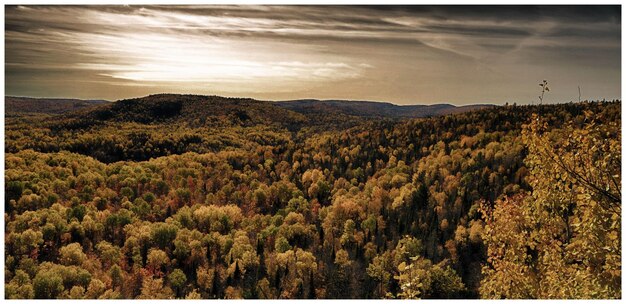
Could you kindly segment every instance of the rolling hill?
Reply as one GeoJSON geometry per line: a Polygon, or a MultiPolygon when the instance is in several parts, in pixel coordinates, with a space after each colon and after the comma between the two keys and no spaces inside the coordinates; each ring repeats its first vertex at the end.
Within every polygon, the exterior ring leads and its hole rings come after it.
{"type": "Polygon", "coordinates": [[[90,108],[111,102],[104,100],[90,100],[72,99],[50,98],[37,98],[23,97],[5,96],[5,113],[32,113],[59,114],[66,113],[82,109],[90,108]]]}
{"type": "Polygon", "coordinates": [[[173,123],[184,122],[189,125],[211,125],[217,123],[231,123],[235,125],[248,126],[260,124],[275,124],[286,125],[304,121],[304,116],[289,110],[275,107],[270,101],[262,101],[246,98],[233,98],[214,96],[168,94],[157,94],[144,97],[120,100],[116,102],[99,106],[99,107],[86,109],[69,114],[68,117],[83,118],[94,121],[109,122],[134,122],[144,124],[173,123]]]}
{"type": "Polygon", "coordinates": [[[190,120],[205,120],[209,117],[234,118],[237,123],[248,124],[272,122],[291,123],[308,121],[313,124],[321,119],[344,119],[348,116],[363,118],[388,118],[393,119],[430,117],[464,112],[494,106],[485,104],[458,106],[447,104],[423,105],[397,105],[385,102],[341,100],[325,100],[305,99],[273,102],[256,100],[248,98],[231,98],[215,96],[169,94],[156,94],[143,97],[127,99],[111,102],[104,100],[93,100],[17,97],[9,96],[5,97],[5,112],[10,114],[23,113],[69,114],[75,117],[80,116],[99,121],[133,121],[141,123],[151,123],[171,120],[172,118],[190,120]]]}
{"type": "Polygon", "coordinates": [[[456,106],[449,104],[421,105],[397,105],[385,102],[363,101],[341,100],[328,100],[300,99],[302,100],[279,101],[275,103],[277,106],[305,114],[317,113],[321,114],[328,113],[341,113],[347,115],[363,117],[408,118],[419,118],[459,113],[495,106],[484,104],[461,106],[456,106]]]}

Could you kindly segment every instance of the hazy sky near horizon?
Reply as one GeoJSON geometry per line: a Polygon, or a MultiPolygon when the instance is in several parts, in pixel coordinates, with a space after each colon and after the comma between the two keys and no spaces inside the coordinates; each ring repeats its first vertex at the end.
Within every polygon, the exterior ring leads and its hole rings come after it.
{"type": "Polygon", "coordinates": [[[113,100],[157,93],[182,93],[250,97],[259,99],[280,100],[305,98],[371,100],[408,104],[452,103],[457,104],[518,102],[523,103],[537,102],[541,89],[538,84],[547,78],[551,90],[544,98],[547,103],[577,101],[579,85],[583,99],[621,98],[621,8],[616,6],[332,6],[5,6],[5,91],[7,95],[45,97],[64,97],[113,100]]]}

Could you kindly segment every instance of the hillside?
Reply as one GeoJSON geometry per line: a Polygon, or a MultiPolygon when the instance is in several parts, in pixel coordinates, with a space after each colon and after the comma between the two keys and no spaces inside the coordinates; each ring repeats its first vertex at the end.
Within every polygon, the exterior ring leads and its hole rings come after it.
{"type": "Polygon", "coordinates": [[[26,113],[55,114],[60,114],[93,107],[104,104],[109,103],[109,101],[103,100],[92,100],[70,99],[43,98],[17,97],[9,96],[5,96],[5,114],[26,113]]]}
{"type": "Polygon", "coordinates": [[[204,126],[252,126],[261,124],[282,127],[294,132],[304,128],[311,129],[315,132],[325,130],[342,130],[358,125],[368,120],[421,118],[458,113],[490,107],[490,105],[455,106],[450,104],[400,106],[388,103],[379,102],[330,100],[326,101],[302,100],[279,102],[261,101],[248,98],[231,98],[216,96],[165,94],[157,94],[144,97],[123,100],[71,113],[67,117],[73,119],[70,128],[82,128],[105,122],[134,122],[143,124],[180,123],[193,127],[204,126]]]}
{"type": "Polygon", "coordinates": [[[260,145],[270,144],[280,146],[292,137],[292,131],[296,131],[308,122],[307,118],[301,114],[274,106],[271,102],[214,96],[159,94],[113,102],[50,117],[14,117],[6,122],[7,144],[4,149],[9,152],[30,148],[40,151],[52,152],[65,150],[91,156],[103,162],[113,162],[123,160],[145,160],[155,157],[191,152],[204,153],[236,148],[253,149],[260,145]]]}
{"type": "Polygon", "coordinates": [[[482,104],[478,105],[456,106],[449,104],[421,105],[399,105],[383,102],[363,101],[341,100],[328,100],[300,99],[302,100],[279,101],[275,103],[277,106],[305,114],[325,114],[338,113],[355,116],[364,117],[408,118],[420,118],[444,115],[456,113],[460,113],[484,108],[493,107],[493,105],[482,104]]]}
{"type": "Polygon", "coordinates": [[[304,127],[317,131],[331,129],[335,130],[344,129],[360,124],[365,120],[421,118],[458,113],[489,107],[490,105],[455,106],[450,104],[400,106],[389,103],[365,101],[319,100],[301,100],[273,102],[256,100],[248,98],[231,98],[215,96],[169,94],[156,94],[143,97],[116,101],[42,98],[6,97],[5,109],[9,116],[32,113],[47,114],[66,114],[52,120],[52,128],[59,125],[63,128],[85,128],[109,122],[134,122],[142,124],[183,124],[195,127],[202,126],[222,126],[227,125],[252,126],[262,124],[284,127],[291,131],[297,131],[304,127]]]}
{"type": "Polygon", "coordinates": [[[407,290],[426,298],[496,298],[549,297],[554,291],[566,294],[583,290],[605,297],[620,297],[621,165],[621,102],[602,102],[528,106],[506,106],[428,118],[399,120],[359,119],[346,115],[334,116],[358,124],[345,130],[309,129],[310,117],[260,101],[189,95],[155,95],[41,119],[8,117],[5,132],[5,254],[6,298],[362,298],[407,297],[407,290]],[[82,114],[98,124],[74,129],[62,122],[79,121],[82,114]],[[288,131],[289,117],[302,118],[302,131],[288,131]],[[511,272],[529,285],[511,285],[511,272]],[[565,269],[565,275],[555,275],[554,269],[565,269]],[[547,292],[534,286],[549,286],[547,292]]]}
{"type": "Polygon", "coordinates": [[[215,96],[165,94],[157,94],[139,98],[126,99],[98,107],[74,113],[68,117],[81,118],[103,122],[107,121],[124,122],[133,122],[145,124],[164,123],[179,123],[183,122],[190,125],[200,125],[213,124],[218,121],[238,125],[275,124],[283,125],[300,123],[304,120],[303,116],[294,112],[275,107],[271,102],[257,100],[246,98],[231,98],[215,96]]]}
{"type": "Polygon", "coordinates": [[[28,148],[49,152],[65,150],[91,156],[103,162],[114,162],[124,160],[140,161],[156,157],[189,152],[206,153],[238,148],[253,149],[265,145],[275,146],[279,149],[291,142],[300,142],[320,133],[341,131],[364,125],[380,126],[397,124],[408,118],[401,111],[423,109],[420,114],[451,111],[459,111],[469,108],[446,105],[430,106],[401,107],[389,104],[355,102],[349,107],[342,106],[349,102],[335,102],[340,109],[325,106],[320,110],[308,110],[304,108],[290,109],[273,102],[242,98],[230,98],[215,96],[169,94],[157,94],[138,98],[127,99],[86,108],[51,117],[26,120],[18,117],[7,122],[7,132],[9,140],[5,148],[8,153],[28,148]],[[379,116],[373,116],[378,107],[385,109],[379,116]],[[38,132],[28,132],[25,125],[30,125],[38,132]],[[357,107],[365,103],[368,107],[357,107]]]}

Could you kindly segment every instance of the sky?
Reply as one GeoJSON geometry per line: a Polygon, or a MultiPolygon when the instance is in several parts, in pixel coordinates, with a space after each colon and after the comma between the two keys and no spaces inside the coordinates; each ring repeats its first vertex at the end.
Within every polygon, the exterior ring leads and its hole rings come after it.
{"type": "Polygon", "coordinates": [[[307,98],[387,101],[398,104],[418,104],[537,103],[541,92],[540,82],[546,78],[550,91],[545,94],[544,103],[578,101],[580,88],[582,99],[621,99],[621,10],[618,6],[262,6],[27,6],[5,6],[5,94],[13,96],[54,97],[115,100],[158,93],[184,93],[255,98],[265,100],[283,100],[307,98]]]}

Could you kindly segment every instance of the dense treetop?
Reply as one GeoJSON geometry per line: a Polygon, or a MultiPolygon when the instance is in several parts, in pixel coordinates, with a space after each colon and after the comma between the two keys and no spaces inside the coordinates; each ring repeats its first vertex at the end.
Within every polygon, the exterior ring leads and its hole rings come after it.
{"type": "Polygon", "coordinates": [[[7,298],[476,298],[619,298],[621,294],[621,121],[620,102],[593,102],[531,106],[504,106],[445,116],[407,120],[367,118],[341,114],[298,113],[259,101],[187,95],[152,95],[61,116],[7,116],[5,135],[5,289],[7,298]]]}

